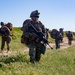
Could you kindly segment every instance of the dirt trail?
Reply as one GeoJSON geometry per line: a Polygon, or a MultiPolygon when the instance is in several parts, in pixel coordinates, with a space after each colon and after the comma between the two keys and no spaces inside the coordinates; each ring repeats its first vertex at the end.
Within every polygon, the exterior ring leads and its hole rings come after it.
{"type": "MultiPolygon", "coordinates": [[[[63,43],[60,43],[60,49],[64,49],[69,47],[75,45],[75,41],[72,41],[72,45],[68,45],[68,40],[69,39],[65,38],[63,39],[63,43]]],[[[7,52],[5,50],[2,54],[1,52],[0,55],[5,55],[6,56],[11,54],[11,56],[13,52],[14,54],[18,52],[16,51],[11,50],[9,53],[5,53],[7,52]]],[[[54,48],[55,48],[55,43],[50,43],[50,46],[54,48]]],[[[23,50],[21,51],[25,52],[30,50],[27,48],[27,47],[23,50]]],[[[48,44],[47,47],[48,48],[49,48],[48,44]]]]}
{"type": "MultiPolygon", "coordinates": [[[[68,45],[68,39],[67,38],[63,38],[63,43],[60,43],[60,49],[64,49],[69,47],[75,45],[75,39],[73,42],[72,40],[72,45],[68,45]]],[[[55,43],[50,43],[50,46],[54,48],[55,47],[55,43]]],[[[28,51],[28,48],[27,48],[25,49],[24,50],[24,51],[28,51]]],[[[47,44],[47,48],[51,48],[48,46],[47,44]]]]}
{"type": "MultiPolygon", "coordinates": [[[[68,45],[68,39],[67,38],[63,38],[63,43],[60,43],[60,49],[68,48],[69,47],[75,45],[75,41],[72,41],[72,45],[68,45]]],[[[55,43],[51,43],[49,44],[53,47],[55,47],[55,43]]],[[[49,46],[46,47],[49,48],[49,46]]]]}

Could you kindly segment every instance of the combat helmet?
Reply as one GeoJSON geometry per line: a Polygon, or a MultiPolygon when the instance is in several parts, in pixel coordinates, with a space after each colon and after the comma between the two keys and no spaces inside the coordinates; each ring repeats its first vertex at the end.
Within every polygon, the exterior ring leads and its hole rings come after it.
{"type": "Polygon", "coordinates": [[[39,19],[39,14],[41,14],[37,11],[39,10],[34,10],[36,11],[32,11],[30,15],[30,17],[38,17],[39,19]]]}
{"type": "Polygon", "coordinates": [[[3,22],[1,22],[1,26],[5,25],[5,23],[3,22]]]}

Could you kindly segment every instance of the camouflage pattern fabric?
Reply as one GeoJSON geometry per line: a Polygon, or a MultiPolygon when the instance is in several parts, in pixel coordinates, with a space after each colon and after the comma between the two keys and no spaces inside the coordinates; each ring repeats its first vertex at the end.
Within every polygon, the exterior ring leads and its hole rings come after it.
{"type": "Polygon", "coordinates": [[[1,48],[1,50],[3,50],[5,45],[5,41],[7,45],[7,49],[9,52],[10,48],[11,37],[2,37],[1,48]]]}
{"type": "Polygon", "coordinates": [[[61,38],[60,33],[57,29],[53,29],[50,33],[51,36],[54,40],[55,38],[55,41],[56,49],[60,48],[60,40],[61,38]]]}
{"type": "Polygon", "coordinates": [[[8,27],[4,26],[5,27],[0,28],[0,35],[4,37],[10,36],[10,31],[8,27]]]}
{"type": "Polygon", "coordinates": [[[6,25],[10,30],[11,32],[13,27],[12,23],[8,22],[6,25]]]}
{"type": "Polygon", "coordinates": [[[12,39],[10,35],[11,35],[11,31],[10,30],[7,26],[4,26],[0,28],[0,32],[2,40],[1,45],[1,52],[4,48],[5,44],[6,41],[7,47],[8,52],[10,49],[10,45],[11,39],[12,39]]]}
{"type": "Polygon", "coordinates": [[[48,32],[49,34],[49,29],[46,28],[46,37],[47,41],[49,37],[48,32]]]}
{"type": "Polygon", "coordinates": [[[63,37],[64,35],[63,28],[60,28],[59,31],[62,35],[63,37]]]}
{"type": "Polygon", "coordinates": [[[51,33],[50,31],[50,35],[53,39],[57,38],[55,36],[57,31],[59,30],[55,29],[52,29],[51,33]]]}
{"type": "Polygon", "coordinates": [[[71,33],[70,31],[66,33],[66,35],[68,39],[68,44],[71,45],[72,44],[73,36],[72,31],[71,33]]]}
{"type": "Polygon", "coordinates": [[[55,39],[56,49],[60,48],[60,42],[61,36],[60,38],[60,33],[61,32],[57,31],[55,37],[55,39]]]}
{"type": "Polygon", "coordinates": [[[61,28],[59,29],[60,35],[61,38],[60,39],[61,44],[63,42],[64,32],[63,33],[63,28],[61,28]]]}
{"type": "Polygon", "coordinates": [[[24,21],[23,24],[23,25],[21,29],[23,32],[21,38],[21,43],[28,45],[29,43],[29,39],[30,38],[26,37],[24,33],[26,32],[24,32],[26,25],[30,22],[32,21],[29,19],[28,19],[24,21]]]}
{"type": "Polygon", "coordinates": [[[69,34],[69,32],[66,34],[69,40],[73,40],[73,36],[71,32],[69,34]]]}
{"type": "Polygon", "coordinates": [[[31,24],[36,28],[37,31],[43,32],[45,34],[46,31],[45,31],[45,28],[44,25],[39,21],[37,23],[34,23],[31,20],[29,21],[27,23],[23,25],[24,28],[23,28],[24,30],[23,30],[23,34],[26,38],[28,38],[28,42],[29,42],[28,47],[29,47],[29,56],[30,56],[30,62],[34,63],[34,61],[39,61],[41,57],[41,50],[40,50],[41,49],[41,46],[40,45],[41,45],[41,42],[36,42],[37,39],[38,39],[38,36],[35,33],[31,27],[31,24]],[[32,23],[30,24],[30,23],[32,23]]]}

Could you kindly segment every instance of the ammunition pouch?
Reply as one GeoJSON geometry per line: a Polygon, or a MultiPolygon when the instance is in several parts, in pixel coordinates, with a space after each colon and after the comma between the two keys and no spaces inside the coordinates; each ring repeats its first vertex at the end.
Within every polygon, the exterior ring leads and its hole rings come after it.
{"type": "Polygon", "coordinates": [[[45,54],[46,49],[46,45],[45,44],[41,44],[40,46],[40,50],[41,54],[45,54]]]}
{"type": "Polygon", "coordinates": [[[26,37],[22,35],[21,38],[21,43],[24,44],[28,45],[29,43],[29,38],[26,37]]]}

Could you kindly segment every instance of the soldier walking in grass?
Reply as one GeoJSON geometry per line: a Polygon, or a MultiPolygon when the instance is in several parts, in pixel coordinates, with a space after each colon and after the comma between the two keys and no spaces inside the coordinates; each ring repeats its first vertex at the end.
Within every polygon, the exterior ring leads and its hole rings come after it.
{"type": "Polygon", "coordinates": [[[55,38],[55,41],[56,49],[60,48],[60,32],[56,29],[52,29],[51,33],[50,31],[50,35],[54,40],[55,38]]]}
{"type": "Polygon", "coordinates": [[[7,25],[5,24],[3,23],[5,22],[1,22],[0,34],[1,36],[2,41],[1,42],[1,51],[2,53],[5,45],[5,41],[7,45],[7,53],[10,49],[11,36],[12,34],[11,35],[11,30],[10,30],[8,26],[7,28],[8,23],[7,25]]]}
{"type": "Polygon", "coordinates": [[[55,39],[56,49],[60,48],[60,40],[61,36],[60,38],[60,32],[58,30],[55,35],[56,38],[55,39]]]}
{"type": "MultiPolygon", "coordinates": [[[[23,23],[23,27],[22,26],[23,34],[21,38],[23,37],[24,38],[24,41],[26,43],[29,48],[29,56],[30,56],[30,62],[34,64],[35,63],[35,61],[40,61],[40,58],[41,58],[41,53],[43,53],[41,52],[44,49],[45,52],[46,47],[45,44],[43,42],[39,41],[39,39],[38,36],[35,34],[35,31],[31,28],[31,25],[33,25],[33,27],[38,31],[41,32],[45,35],[46,34],[46,31],[44,25],[40,21],[37,20],[39,19],[39,15],[40,13],[38,12],[38,10],[35,10],[35,11],[31,12],[30,17],[31,19],[28,19],[24,21],[24,23],[23,23]],[[27,23],[26,22],[27,22],[27,23]],[[27,39],[26,38],[27,38],[27,39]],[[26,40],[25,39],[26,39],[26,40]]],[[[23,41],[22,41],[23,42],[23,41]]]]}
{"type": "Polygon", "coordinates": [[[66,35],[68,39],[68,44],[71,45],[73,40],[73,35],[71,31],[68,31],[68,33],[66,33],[66,35]]]}

